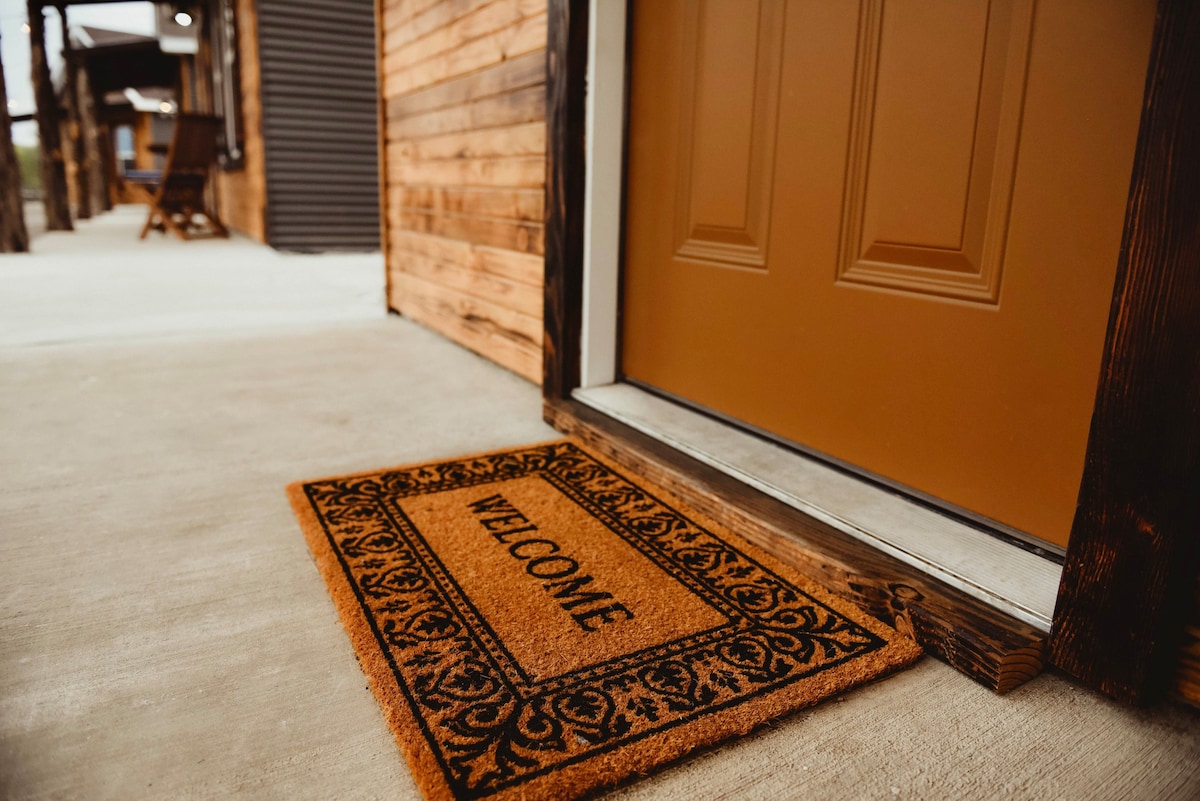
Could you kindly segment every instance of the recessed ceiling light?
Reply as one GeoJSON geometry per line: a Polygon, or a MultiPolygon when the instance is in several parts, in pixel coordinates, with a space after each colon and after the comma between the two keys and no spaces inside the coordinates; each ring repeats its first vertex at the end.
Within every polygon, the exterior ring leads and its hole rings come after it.
{"type": "Polygon", "coordinates": [[[180,11],[174,15],[174,21],[179,25],[185,27],[189,26],[193,23],[193,18],[188,12],[180,11]]]}

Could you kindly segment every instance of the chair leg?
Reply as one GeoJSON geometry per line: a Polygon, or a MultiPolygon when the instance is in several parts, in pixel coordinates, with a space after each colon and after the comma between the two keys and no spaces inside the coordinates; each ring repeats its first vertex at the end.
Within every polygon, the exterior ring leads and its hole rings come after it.
{"type": "Polygon", "coordinates": [[[181,227],[174,219],[172,214],[168,213],[163,213],[162,219],[165,229],[174,233],[180,238],[184,240],[190,239],[186,229],[181,227]]]}
{"type": "Polygon", "coordinates": [[[139,235],[139,239],[145,239],[151,229],[155,224],[155,219],[158,209],[152,206],[149,211],[146,221],[139,235]]]}
{"type": "Polygon", "coordinates": [[[215,212],[211,212],[207,211],[201,212],[208,221],[216,236],[227,238],[229,237],[229,232],[219,219],[215,212]]]}

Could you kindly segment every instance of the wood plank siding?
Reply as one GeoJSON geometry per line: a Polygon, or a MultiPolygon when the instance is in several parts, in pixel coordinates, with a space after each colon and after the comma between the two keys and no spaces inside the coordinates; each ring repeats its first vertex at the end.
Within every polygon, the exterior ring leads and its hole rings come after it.
{"type": "Polygon", "coordinates": [[[380,81],[383,98],[383,160],[386,252],[389,306],[535,382],[541,383],[545,160],[546,0],[380,0],[380,81]]]}

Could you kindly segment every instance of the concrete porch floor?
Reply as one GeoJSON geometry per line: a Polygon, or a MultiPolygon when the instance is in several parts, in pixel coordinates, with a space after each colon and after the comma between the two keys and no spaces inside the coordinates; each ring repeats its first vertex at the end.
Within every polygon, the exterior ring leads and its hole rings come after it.
{"type": "MultiPolygon", "coordinates": [[[[419,797],[359,668],[284,497],[287,482],[544,440],[556,434],[540,420],[540,392],[530,384],[406,320],[384,315],[380,256],[284,256],[243,240],[182,243],[172,239],[135,240],[142,212],[125,208],[81,225],[77,234],[41,234],[32,255],[0,256],[0,796],[9,799],[415,799],[419,797]]],[[[1191,799],[1200,798],[1200,714],[1185,707],[1127,710],[1050,673],[1001,698],[928,657],[909,670],[793,716],[610,794],[613,799],[1191,799]]]]}

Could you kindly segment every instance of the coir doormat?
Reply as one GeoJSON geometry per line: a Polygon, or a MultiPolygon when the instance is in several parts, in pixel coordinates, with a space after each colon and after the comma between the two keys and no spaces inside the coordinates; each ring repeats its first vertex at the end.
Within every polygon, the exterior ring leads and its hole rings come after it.
{"type": "Polygon", "coordinates": [[[916,644],[810,583],[789,568],[655,488],[568,441],[291,485],[288,492],[317,564],[418,785],[429,799],[568,799],[629,778],[914,661],[920,652],[916,644]]]}

